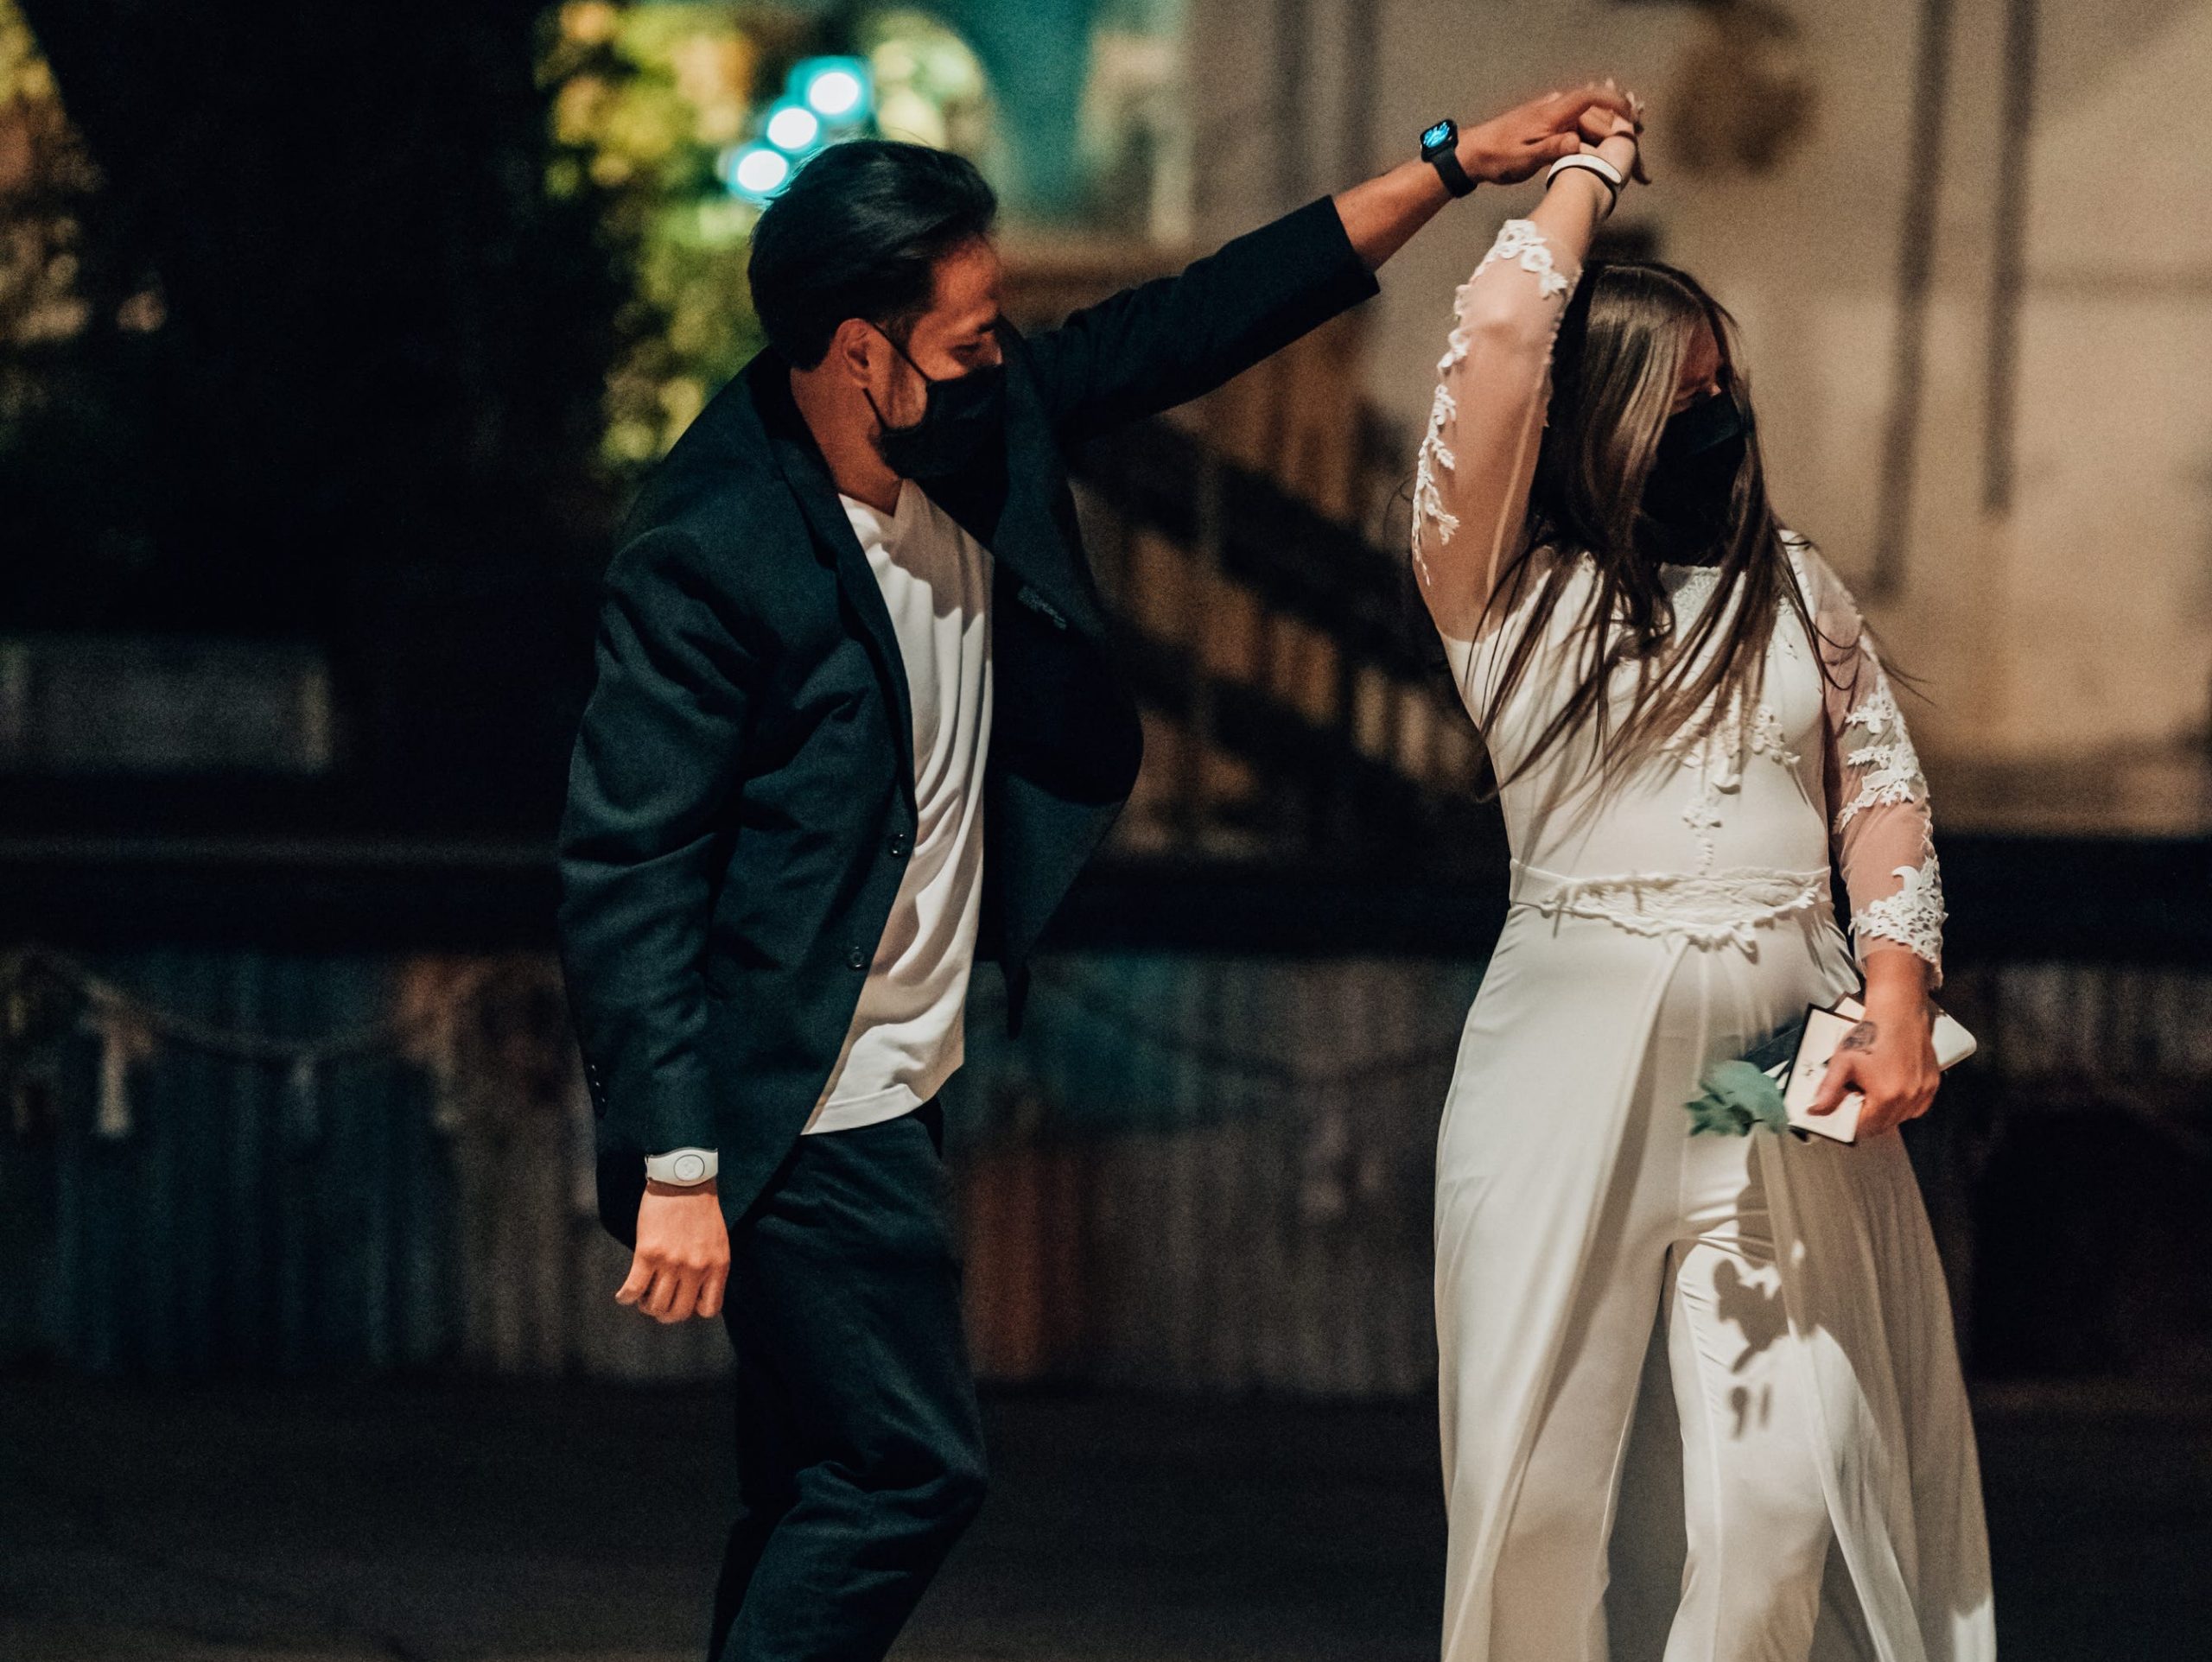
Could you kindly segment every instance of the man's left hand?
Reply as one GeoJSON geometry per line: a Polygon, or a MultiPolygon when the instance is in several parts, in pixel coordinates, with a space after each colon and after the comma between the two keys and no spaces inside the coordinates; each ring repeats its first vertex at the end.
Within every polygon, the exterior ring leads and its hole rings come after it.
{"type": "Polygon", "coordinates": [[[639,1206],[634,1255],[630,1274],[614,1297],[618,1304],[634,1305],[664,1325],[693,1317],[712,1318],[720,1313],[730,1264],[728,1236],[714,1182],[685,1188],[649,1180],[639,1206]]]}

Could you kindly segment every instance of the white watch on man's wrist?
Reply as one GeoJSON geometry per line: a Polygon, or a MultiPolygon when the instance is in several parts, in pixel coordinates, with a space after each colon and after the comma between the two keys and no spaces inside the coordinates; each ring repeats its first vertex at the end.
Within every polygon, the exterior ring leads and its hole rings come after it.
{"type": "Polygon", "coordinates": [[[645,1170],[647,1179],[680,1187],[695,1187],[715,1179],[718,1170],[717,1151],[709,1148],[685,1147],[645,1158],[645,1170]]]}

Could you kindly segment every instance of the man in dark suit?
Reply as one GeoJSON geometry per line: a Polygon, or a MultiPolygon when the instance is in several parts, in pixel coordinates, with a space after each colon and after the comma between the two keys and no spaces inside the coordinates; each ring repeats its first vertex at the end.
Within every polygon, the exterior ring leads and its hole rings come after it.
{"type": "Polygon", "coordinates": [[[723,1314],[736,1352],[741,1502],[712,1617],[711,1655],[721,1662],[855,1662],[883,1655],[984,1492],[984,1462],[942,1189],[937,1088],[957,1065],[969,972],[978,954],[1001,961],[1017,1015],[1038,936],[1133,785],[1140,727],[1108,655],[1106,620],[1081,548],[1062,456],[1068,445],[1203,394],[1376,290],[1372,272],[1449,199],[1483,180],[1513,181],[1579,147],[1580,124],[1626,106],[1610,89],[1589,87],[1532,102],[1463,134],[1444,122],[1423,135],[1422,158],[1248,234],[1178,276],[1119,295],[1027,339],[1000,318],[991,192],[964,161],[914,146],[858,140],[810,162],[756,226],[749,276],[769,346],[708,406],[645,485],[607,576],[594,688],[576,743],[561,844],[563,952],[596,1115],[601,1219],[635,1253],[619,1298],[664,1322],[723,1314]]]}

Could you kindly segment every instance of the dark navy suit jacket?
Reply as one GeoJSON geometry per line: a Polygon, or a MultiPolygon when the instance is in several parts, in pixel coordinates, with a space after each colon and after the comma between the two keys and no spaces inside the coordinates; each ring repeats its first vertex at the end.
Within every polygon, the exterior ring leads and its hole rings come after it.
{"type": "MultiPolygon", "coordinates": [[[[771,350],[757,357],[709,405],[645,484],[607,576],[594,685],[575,747],[560,846],[563,957],[597,1123],[601,1222],[632,1241],[645,1153],[691,1145],[720,1150],[721,1206],[733,1221],[747,1210],[796,1141],[836,1061],[911,850],[916,825],[909,687],[881,594],[789,389],[789,365],[771,350]]],[[[930,493],[994,555],[994,725],[987,766],[982,955],[1001,961],[1018,1021],[1028,959],[1049,919],[1129,794],[1141,759],[1140,725],[1109,655],[1106,621],[1077,531],[1063,453],[1068,446],[1202,395],[1376,290],[1332,203],[1322,199],[1236,241],[1181,272],[1116,295],[1030,339],[1007,330],[1005,448],[930,493]]]]}

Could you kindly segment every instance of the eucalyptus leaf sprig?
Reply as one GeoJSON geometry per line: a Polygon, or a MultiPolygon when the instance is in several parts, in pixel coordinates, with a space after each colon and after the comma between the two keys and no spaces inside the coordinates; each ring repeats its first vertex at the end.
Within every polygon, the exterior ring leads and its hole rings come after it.
{"type": "Polygon", "coordinates": [[[1701,1094],[1684,1104],[1692,1119],[1692,1134],[1746,1135],[1760,1126],[1777,1132],[1790,1129],[1781,1086],[1770,1070],[1788,1064],[1795,1056],[1805,1026],[1802,1017],[1773,1033],[1744,1056],[1715,1063],[1701,1076],[1701,1094]]]}

